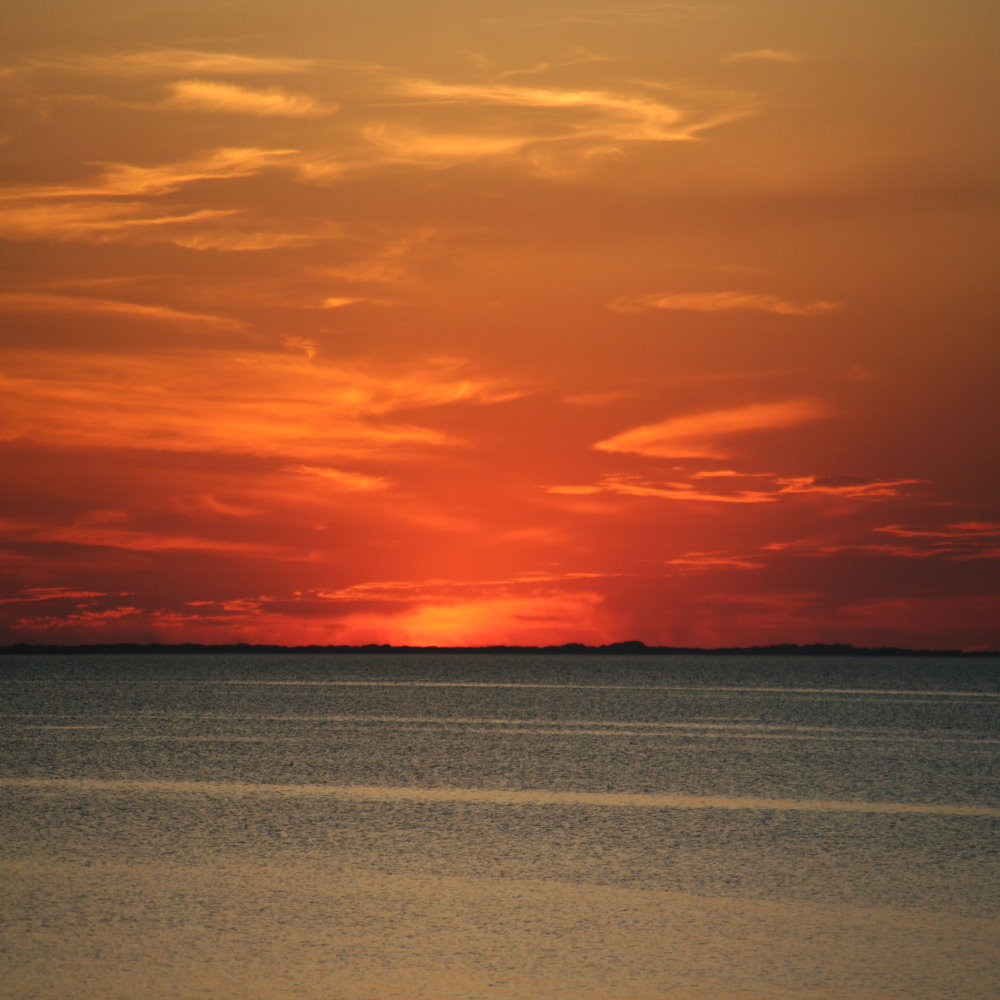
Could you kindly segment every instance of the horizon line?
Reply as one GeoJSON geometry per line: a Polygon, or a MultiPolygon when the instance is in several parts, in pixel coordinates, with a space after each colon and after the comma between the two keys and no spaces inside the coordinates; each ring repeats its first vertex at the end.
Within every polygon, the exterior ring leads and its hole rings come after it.
{"type": "Polygon", "coordinates": [[[587,655],[614,653],[629,655],[800,655],[885,656],[892,655],[970,657],[1000,657],[1000,650],[920,649],[890,646],[864,647],[846,643],[779,643],[749,646],[699,647],[648,645],[640,640],[625,640],[599,645],[589,645],[577,642],[543,645],[496,644],[440,646],[379,643],[351,644],[313,644],[290,645],[275,643],[193,643],[130,642],[65,644],[20,642],[0,647],[0,654],[78,653],[107,654],[143,651],[152,651],[178,654],[223,651],[227,652],[350,653],[525,653],[587,655]]]}

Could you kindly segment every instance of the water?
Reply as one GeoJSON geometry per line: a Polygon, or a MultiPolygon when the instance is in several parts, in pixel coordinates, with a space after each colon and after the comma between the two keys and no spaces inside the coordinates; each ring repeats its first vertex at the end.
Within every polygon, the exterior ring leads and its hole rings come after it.
{"type": "Polygon", "coordinates": [[[372,656],[5,657],[0,663],[2,742],[2,996],[11,1000],[183,1000],[200,997],[239,1000],[549,1000],[981,1000],[998,997],[998,662],[891,658],[372,656]]]}

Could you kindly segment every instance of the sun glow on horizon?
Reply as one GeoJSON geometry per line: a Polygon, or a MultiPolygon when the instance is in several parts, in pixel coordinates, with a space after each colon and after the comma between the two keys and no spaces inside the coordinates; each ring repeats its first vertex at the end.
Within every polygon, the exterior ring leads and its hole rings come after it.
{"type": "Polygon", "coordinates": [[[998,67],[983,46],[978,5],[907,9],[849,2],[820,15],[814,5],[610,7],[581,13],[566,0],[512,6],[502,17],[489,4],[301,2],[295,19],[278,19],[266,4],[166,9],[57,0],[49,16],[21,8],[3,45],[0,237],[14,261],[0,289],[0,440],[7,487],[0,513],[0,642],[212,641],[399,643],[435,645],[600,643],[632,638],[666,646],[827,642],[945,648],[1000,647],[995,387],[997,302],[991,265],[998,206],[985,166],[995,161],[998,131],[977,126],[995,114],[984,96],[998,67]]]}

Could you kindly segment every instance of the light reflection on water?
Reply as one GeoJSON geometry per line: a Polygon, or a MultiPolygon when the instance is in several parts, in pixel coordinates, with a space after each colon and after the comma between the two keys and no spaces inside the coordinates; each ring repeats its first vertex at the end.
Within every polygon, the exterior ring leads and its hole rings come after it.
{"type": "Polygon", "coordinates": [[[292,784],[158,780],[0,778],[0,787],[32,791],[67,791],[86,795],[113,792],[144,792],[187,793],[232,796],[328,797],[389,802],[457,802],[515,806],[528,805],[563,805],[597,807],[657,809],[689,809],[916,814],[930,815],[1000,817],[1000,807],[978,805],[805,799],[777,799],[644,793],[613,793],[510,789],[401,786],[372,786],[313,784],[292,784]]]}
{"type": "Polygon", "coordinates": [[[4,992],[9,1000],[182,1000],[187,997],[337,1000],[571,1000],[983,1000],[996,997],[998,934],[996,663],[859,662],[624,658],[410,658],[201,657],[59,661],[45,656],[4,663],[2,737],[4,992]]]}

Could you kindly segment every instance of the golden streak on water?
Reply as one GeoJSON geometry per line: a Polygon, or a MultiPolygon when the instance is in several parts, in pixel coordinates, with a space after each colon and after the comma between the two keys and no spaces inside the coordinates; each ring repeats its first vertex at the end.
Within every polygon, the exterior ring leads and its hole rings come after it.
{"type": "Polygon", "coordinates": [[[849,801],[689,795],[666,793],[623,793],[430,787],[298,784],[109,779],[62,779],[0,778],[0,787],[27,789],[91,792],[139,792],[143,791],[227,795],[323,796],[343,799],[388,802],[455,802],[500,805],[535,805],[683,809],[767,810],[772,811],[870,813],[1000,817],[1000,808],[990,806],[928,803],[849,801]]]}
{"type": "Polygon", "coordinates": [[[615,691],[643,691],[723,693],[758,693],[799,695],[884,696],[926,698],[1000,698],[999,691],[886,689],[866,688],[839,688],[756,686],[730,686],[720,685],[704,686],[682,685],[604,684],[454,681],[405,681],[360,679],[326,680],[276,680],[232,679],[220,681],[199,681],[204,685],[217,685],[283,687],[361,687],[513,689],[533,689],[615,691]]]}

